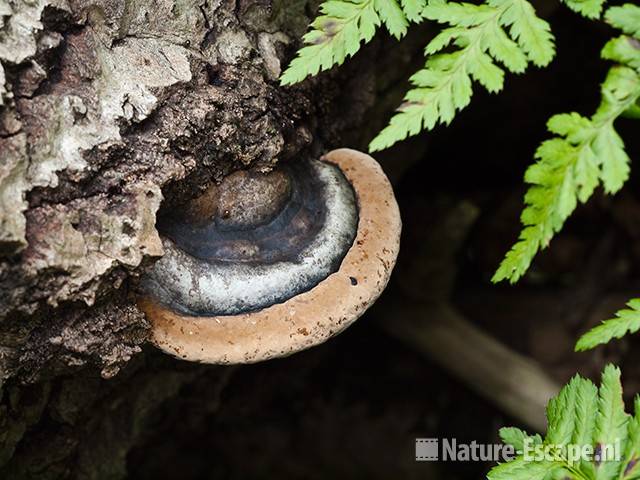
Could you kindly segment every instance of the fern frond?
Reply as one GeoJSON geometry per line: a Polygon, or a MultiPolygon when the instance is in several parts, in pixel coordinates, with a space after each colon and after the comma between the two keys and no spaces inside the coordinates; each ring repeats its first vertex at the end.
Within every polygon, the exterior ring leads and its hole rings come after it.
{"type": "Polygon", "coordinates": [[[536,162],[525,172],[525,182],[531,185],[525,197],[526,206],[521,216],[521,221],[524,227],[517,242],[507,254],[494,275],[492,282],[508,280],[513,284],[526,272],[537,252],[545,248],[580,202],[586,202],[597,186],[602,185],[607,193],[615,193],[620,189],[629,176],[629,159],[622,140],[614,129],[616,119],[634,107],[640,96],[640,49],[635,48],[630,38],[622,36],[607,43],[602,52],[602,57],[620,64],[611,68],[601,88],[602,100],[595,114],[590,118],[583,117],[576,113],[556,115],[549,120],[548,130],[558,136],[542,143],[536,152],[536,162]]]}
{"type": "Polygon", "coordinates": [[[342,64],[346,58],[354,55],[359,49],[362,42],[367,43],[372,39],[377,28],[380,24],[380,19],[374,7],[374,0],[330,0],[323,3],[320,8],[321,15],[316,18],[311,25],[311,30],[302,38],[307,46],[300,49],[298,53],[280,79],[281,85],[290,85],[301,81],[310,75],[315,75],[320,71],[326,70],[337,64],[342,64]]]}
{"type": "Polygon", "coordinates": [[[402,9],[396,0],[375,0],[374,7],[383,23],[391,35],[398,39],[402,38],[406,34],[408,26],[408,22],[402,9]]]}
{"type": "Polygon", "coordinates": [[[533,6],[527,0],[489,0],[490,4],[506,8],[505,12],[501,19],[504,25],[509,26],[511,35],[525,52],[531,62],[540,67],[544,67],[550,63],[555,54],[554,38],[547,22],[536,16],[533,6]]]}
{"type": "Polygon", "coordinates": [[[401,5],[405,15],[407,19],[411,22],[419,23],[423,18],[423,11],[427,4],[427,0],[401,0],[401,5]]]}
{"type": "MultiPolygon", "coordinates": [[[[554,234],[560,230],[565,221],[575,208],[580,190],[585,192],[582,197],[588,197],[598,177],[597,162],[590,147],[590,143],[584,142],[574,145],[565,139],[557,138],[543,142],[536,152],[537,162],[530,167],[525,174],[525,181],[532,185],[525,197],[526,206],[520,218],[524,226],[518,241],[507,254],[493,277],[493,282],[509,279],[512,283],[516,281],[527,271],[534,256],[541,249],[546,247],[554,234]],[[583,176],[583,184],[578,184],[578,176],[583,176]]],[[[550,131],[558,133],[552,129],[554,121],[559,121],[561,117],[552,117],[549,126],[550,131]]]]}
{"type": "Polygon", "coordinates": [[[629,419],[628,428],[628,436],[624,452],[624,455],[622,465],[624,465],[624,469],[621,468],[620,475],[623,479],[628,479],[637,478],[640,473],[640,462],[638,461],[640,458],[640,397],[636,396],[634,400],[634,417],[629,419]]]}
{"type": "Polygon", "coordinates": [[[526,440],[532,443],[530,444],[537,445],[542,444],[542,439],[539,434],[531,435],[524,431],[516,427],[504,427],[499,430],[499,435],[504,444],[513,446],[515,451],[520,453],[523,451],[526,440]]]}
{"type": "Polygon", "coordinates": [[[572,444],[577,445],[590,444],[593,442],[596,423],[596,419],[593,413],[597,409],[598,395],[598,389],[590,382],[582,380],[576,387],[576,404],[574,409],[575,415],[575,419],[571,442],[572,444]]]}
{"type": "Polygon", "coordinates": [[[616,7],[612,7],[608,9],[605,16],[605,20],[613,26],[619,29],[628,35],[638,38],[640,38],[640,7],[630,4],[616,7]]]}
{"type": "Polygon", "coordinates": [[[490,480],[545,480],[552,473],[563,467],[561,462],[544,461],[538,462],[528,462],[521,456],[512,461],[498,465],[491,470],[487,477],[490,480]]]}
{"type": "Polygon", "coordinates": [[[425,129],[432,130],[437,123],[449,124],[457,113],[470,103],[472,92],[472,81],[476,81],[492,93],[503,90],[504,72],[495,62],[499,62],[512,73],[522,73],[529,62],[542,66],[550,62],[554,54],[553,38],[547,23],[537,17],[531,5],[525,0],[488,0],[486,4],[479,5],[431,0],[423,12],[424,17],[449,25],[426,46],[425,53],[429,55],[424,68],[410,78],[413,87],[407,94],[405,100],[386,128],[382,130],[369,146],[370,151],[382,150],[425,129]],[[449,45],[453,45],[456,50],[450,53],[440,52],[449,45]]]}
{"type": "MultiPolygon", "coordinates": [[[[514,460],[494,467],[486,477],[490,480],[537,479],[541,480],[554,478],[590,480],[612,480],[637,478],[640,446],[640,400],[636,400],[635,414],[632,418],[625,413],[620,380],[620,369],[608,364],[603,372],[599,390],[590,380],[576,376],[547,404],[548,430],[541,447],[545,448],[545,455],[538,456],[536,451],[526,450],[541,444],[528,440],[529,445],[514,460]],[[571,456],[578,452],[573,446],[579,447],[582,454],[588,450],[583,447],[588,447],[592,453],[591,458],[575,458],[571,456]],[[615,448],[619,448],[617,458],[615,448]]],[[[524,444],[527,434],[517,429],[500,429],[503,440],[512,445],[524,444]]]]}
{"type": "Polygon", "coordinates": [[[578,341],[575,347],[576,351],[584,351],[594,348],[599,345],[607,343],[616,337],[618,339],[629,333],[634,333],[640,330],[640,299],[631,299],[627,305],[629,308],[618,311],[612,319],[606,320],[583,335],[578,341]]]}
{"type": "Polygon", "coordinates": [[[595,19],[599,18],[602,12],[603,7],[607,0],[563,0],[566,5],[572,10],[577,13],[578,13],[587,18],[595,19]]]}
{"type": "MultiPolygon", "coordinates": [[[[368,43],[373,37],[378,27],[383,24],[392,35],[399,39],[407,33],[408,23],[405,13],[396,0],[327,0],[320,7],[320,15],[311,23],[311,30],[302,37],[306,46],[300,49],[280,79],[281,85],[290,85],[301,81],[320,72],[342,63],[357,52],[363,43],[368,43]]],[[[413,9],[419,9],[422,2],[418,0],[409,0],[405,2],[407,10],[413,17],[415,13],[413,9]]]]}
{"type": "MultiPolygon", "coordinates": [[[[602,375],[601,383],[598,400],[598,413],[596,417],[595,445],[613,445],[617,442],[624,443],[628,434],[627,429],[628,416],[625,412],[620,379],[620,369],[611,365],[607,365],[602,375]]],[[[621,467],[617,462],[603,461],[595,466],[596,478],[614,479],[621,467]]]]}
{"type": "Polygon", "coordinates": [[[578,401],[577,393],[587,381],[578,376],[574,376],[567,386],[561,390],[557,397],[550,400],[547,407],[548,428],[545,440],[548,443],[556,446],[563,447],[567,445],[571,442],[575,428],[576,418],[575,412],[578,401]]]}

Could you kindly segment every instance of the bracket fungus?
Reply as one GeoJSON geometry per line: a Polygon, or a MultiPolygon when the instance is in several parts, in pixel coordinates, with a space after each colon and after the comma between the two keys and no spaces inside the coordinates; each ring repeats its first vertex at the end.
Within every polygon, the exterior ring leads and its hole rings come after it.
{"type": "Polygon", "coordinates": [[[182,359],[217,364],[250,363],[290,354],[320,343],[349,326],[376,300],[386,286],[398,253],[401,221],[391,185],[377,162],[368,155],[349,149],[331,151],[320,160],[294,162],[268,174],[236,172],[191,202],[183,211],[170,213],[158,219],[158,227],[163,237],[165,254],[143,280],[139,305],[152,323],[152,342],[164,351],[182,359]]]}

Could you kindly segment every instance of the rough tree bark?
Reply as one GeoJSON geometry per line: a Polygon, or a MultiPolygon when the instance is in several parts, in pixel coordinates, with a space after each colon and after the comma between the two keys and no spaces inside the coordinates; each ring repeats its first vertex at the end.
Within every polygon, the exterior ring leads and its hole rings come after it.
{"type": "MultiPolygon", "coordinates": [[[[383,41],[371,46],[345,68],[295,88],[281,89],[276,82],[285,62],[293,54],[318,2],[299,0],[0,0],[0,478],[122,478],[127,454],[145,435],[145,426],[155,409],[188,383],[202,386],[211,396],[194,415],[205,415],[233,369],[214,369],[181,364],[151,352],[141,354],[149,326],[133,300],[138,277],[163,251],[154,221],[159,208],[172,208],[233,170],[242,168],[271,169],[277,162],[317,153],[346,142],[356,147],[366,135],[358,131],[379,90],[393,90],[394,78],[376,78],[374,57],[386,48],[383,41]]],[[[413,57],[401,51],[392,73],[398,78],[413,57]]],[[[409,52],[420,44],[409,42],[409,52]]]]}

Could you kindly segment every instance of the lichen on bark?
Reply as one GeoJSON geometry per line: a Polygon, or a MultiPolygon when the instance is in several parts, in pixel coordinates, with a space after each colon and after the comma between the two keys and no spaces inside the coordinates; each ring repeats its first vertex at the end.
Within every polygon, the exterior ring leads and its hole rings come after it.
{"type": "MultiPolygon", "coordinates": [[[[190,0],[135,1],[99,0],[32,0],[4,3],[0,12],[0,61],[4,70],[1,78],[0,147],[4,158],[0,170],[0,329],[9,332],[16,323],[36,324],[39,317],[59,318],[58,307],[73,304],[88,307],[107,302],[115,289],[128,288],[145,266],[163,253],[155,227],[155,216],[164,194],[168,203],[177,202],[239,167],[269,170],[278,160],[296,155],[312,141],[311,128],[303,121],[311,112],[308,96],[303,89],[284,93],[277,85],[281,59],[290,40],[282,8],[269,3],[190,0]]],[[[13,341],[11,335],[3,336],[2,346],[8,354],[0,362],[0,371],[11,376],[10,356],[15,360],[25,345],[42,338],[13,341]]]]}
{"type": "MultiPolygon", "coordinates": [[[[141,436],[135,428],[159,404],[204,371],[199,367],[186,368],[167,360],[166,369],[152,373],[144,367],[148,323],[134,303],[138,277],[164,252],[154,223],[159,208],[174,208],[237,169],[269,171],[275,164],[340,146],[345,135],[354,135],[375,98],[374,50],[361,52],[359,61],[290,89],[279,88],[278,77],[286,61],[292,57],[318,3],[312,0],[0,0],[0,478],[121,478],[127,449],[141,436]],[[121,407],[129,430],[123,438],[110,438],[112,418],[100,414],[101,402],[136,398],[121,407]],[[53,419],[56,428],[38,435],[29,429],[44,417],[53,419]],[[105,462],[104,471],[89,471],[94,458],[105,462]],[[37,448],[38,441],[48,442],[46,454],[37,448]],[[64,459],[81,458],[77,468],[64,459]]],[[[219,370],[204,370],[216,380],[219,370]]]]}

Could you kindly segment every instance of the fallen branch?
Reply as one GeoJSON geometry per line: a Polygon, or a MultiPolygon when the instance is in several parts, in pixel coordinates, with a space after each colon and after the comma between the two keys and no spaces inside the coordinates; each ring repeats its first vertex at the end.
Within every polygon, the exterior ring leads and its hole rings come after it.
{"type": "Polygon", "coordinates": [[[445,304],[423,305],[416,302],[406,302],[402,304],[383,304],[373,313],[377,318],[379,326],[392,336],[406,343],[419,352],[427,356],[478,393],[527,426],[541,433],[546,429],[545,409],[548,400],[560,391],[560,386],[534,361],[510,349],[472,324],[453,308],[445,304]]]}

